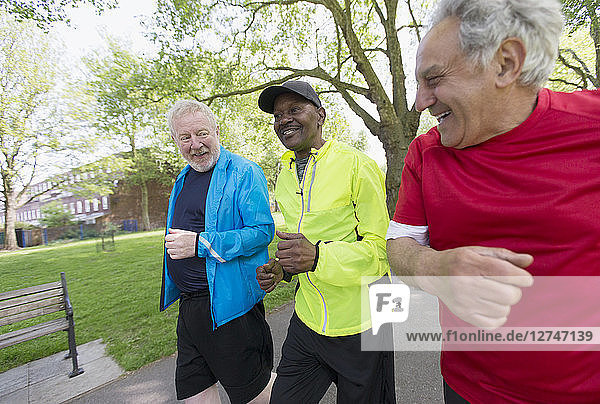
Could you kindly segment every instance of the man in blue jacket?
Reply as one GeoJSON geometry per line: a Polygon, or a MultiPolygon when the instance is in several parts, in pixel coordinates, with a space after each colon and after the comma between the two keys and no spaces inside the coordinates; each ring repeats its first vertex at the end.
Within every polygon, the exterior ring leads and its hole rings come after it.
{"type": "Polygon", "coordinates": [[[220,380],[232,403],[268,402],[272,383],[273,344],[262,301],[264,295],[255,278],[255,268],[268,261],[267,246],[274,236],[274,223],[270,213],[266,180],[260,166],[226,150],[219,144],[219,130],[213,113],[205,104],[192,100],[181,100],[176,102],[169,112],[168,119],[171,135],[188,164],[177,177],[169,202],[160,308],[163,310],[180,298],[177,337],[178,354],[175,380],[178,399],[188,402],[220,402],[216,382],[220,380]]]}

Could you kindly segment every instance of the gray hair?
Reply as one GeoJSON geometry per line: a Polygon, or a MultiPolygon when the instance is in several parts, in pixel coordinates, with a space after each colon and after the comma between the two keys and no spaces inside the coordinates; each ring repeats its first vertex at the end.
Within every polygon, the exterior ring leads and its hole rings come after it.
{"type": "Polygon", "coordinates": [[[167,114],[167,119],[170,131],[173,136],[177,135],[174,128],[174,121],[179,118],[188,114],[198,112],[205,116],[216,130],[217,125],[215,116],[211,109],[204,103],[191,99],[184,99],[176,101],[167,114]]]}
{"type": "Polygon", "coordinates": [[[563,20],[560,1],[556,0],[440,0],[437,4],[431,20],[430,28],[448,17],[457,17],[460,21],[459,38],[462,50],[470,60],[480,67],[490,63],[503,40],[510,37],[519,37],[524,43],[527,53],[519,81],[521,85],[539,88],[546,82],[554,67],[558,51],[559,40],[563,26],[563,20]]]}

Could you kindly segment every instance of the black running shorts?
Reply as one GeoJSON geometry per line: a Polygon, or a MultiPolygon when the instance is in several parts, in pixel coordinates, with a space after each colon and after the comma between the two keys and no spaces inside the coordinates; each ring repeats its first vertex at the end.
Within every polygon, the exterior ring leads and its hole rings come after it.
{"type": "Polygon", "coordinates": [[[336,337],[330,337],[318,334],[306,326],[294,313],[291,318],[287,336],[282,348],[282,356],[277,371],[277,376],[271,394],[271,404],[310,404],[319,402],[333,381],[337,387],[337,403],[360,403],[369,404],[376,403],[395,404],[394,351],[361,351],[361,334],[336,337]]]}
{"type": "Polygon", "coordinates": [[[196,395],[219,381],[226,391],[232,403],[245,403],[256,397],[269,382],[273,365],[273,344],[270,329],[265,319],[264,305],[261,301],[245,314],[220,326],[213,330],[209,296],[181,297],[177,329],[177,346],[178,350],[175,380],[178,401],[196,395]]]}

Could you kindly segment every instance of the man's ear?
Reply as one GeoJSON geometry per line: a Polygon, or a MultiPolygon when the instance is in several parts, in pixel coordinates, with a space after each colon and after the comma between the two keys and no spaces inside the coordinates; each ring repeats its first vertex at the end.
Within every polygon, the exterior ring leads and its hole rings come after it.
{"type": "Polygon", "coordinates": [[[326,112],[324,108],[323,107],[319,107],[317,110],[317,114],[319,115],[318,121],[317,122],[319,126],[323,126],[326,118],[326,112]]]}
{"type": "Polygon", "coordinates": [[[497,67],[496,84],[497,88],[504,88],[516,82],[519,78],[521,74],[526,56],[526,48],[521,38],[511,37],[503,40],[496,54],[497,67]]]}

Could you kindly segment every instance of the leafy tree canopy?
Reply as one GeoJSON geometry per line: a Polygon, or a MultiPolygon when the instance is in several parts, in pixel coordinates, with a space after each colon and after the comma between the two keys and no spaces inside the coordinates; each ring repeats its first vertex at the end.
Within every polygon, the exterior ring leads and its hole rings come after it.
{"type": "Polygon", "coordinates": [[[65,226],[73,224],[74,218],[70,211],[64,208],[60,202],[56,201],[52,201],[45,205],[41,208],[42,218],[40,222],[42,226],[51,228],[65,226]]]}
{"type": "MultiPolygon", "coordinates": [[[[282,2],[266,0],[243,2],[236,0],[159,0],[155,26],[150,27],[155,39],[161,46],[160,58],[165,68],[158,85],[167,93],[173,94],[179,91],[208,102],[224,98],[255,93],[272,84],[278,84],[290,79],[305,78],[313,84],[321,95],[331,94],[333,100],[342,101],[362,120],[368,131],[381,141],[386,152],[388,209],[393,212],[398,191],[403,160],[409,143],[415,137],[420,115],[407,100],[407,86],[410,82],[405,73],[403,46],[410,48],[419,38],[421,0],[360,0],[352,2],[340,2],[336,0],[295,0],[282,2]]],[[[407,67],[412,73],[413,65],[407,67]]]]}
{"type": "Polygon", "coordinates": [[[16,19],[20,21],[27,20],[34,20],[40,28],[46,29],[48,25],[54,22],[61,21],[69,22],[66,11],[67,7],[76,7],[82,4],[90,4],[94,6],[99,14],[106,9],[115,7],[117,4],[117,0],[0,0],[0,9],[14,15],[16,19]]]}

